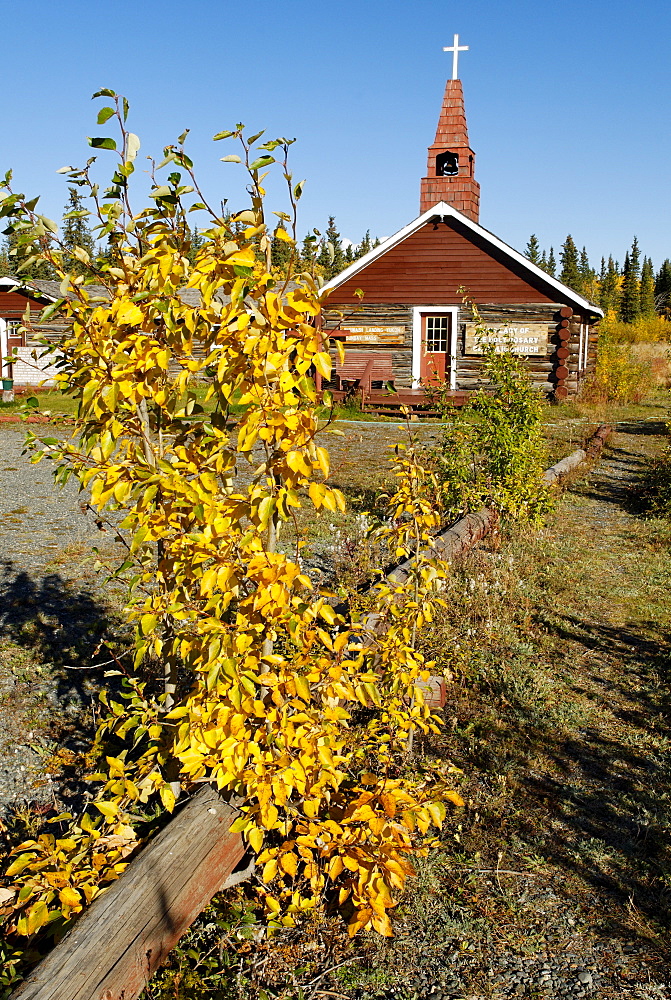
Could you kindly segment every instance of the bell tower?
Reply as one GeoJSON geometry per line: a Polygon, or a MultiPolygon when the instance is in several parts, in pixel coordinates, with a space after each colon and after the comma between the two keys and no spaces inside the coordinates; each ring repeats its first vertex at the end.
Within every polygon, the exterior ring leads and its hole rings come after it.
{"type": "Polygon", "coordinates": [[[480,187],[474,178],[475,155],[469,143],[462,84],[458,77],[458,53],[469,48],[458,44],[458,35],[454,35],[454,45],[443,50],[453,52],[453,69],[452,78],[447,80],[441,112],[434,142],[428,149],[427,175],[421,180],[420,205],[420,215],[440,201],[446,202],[475,222],[479,222],[479,209],[480,187]]]}

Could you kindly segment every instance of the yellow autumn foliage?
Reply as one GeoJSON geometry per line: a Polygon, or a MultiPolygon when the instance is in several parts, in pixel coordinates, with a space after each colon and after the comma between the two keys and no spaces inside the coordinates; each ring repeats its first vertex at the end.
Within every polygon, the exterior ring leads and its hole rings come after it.
{"type": "MultiPolygon", "coordinates": [[[[210,219],[195,259],[190,259],[184,198],[202,198],[182,143],[167,148],[168,182],[154,187],[151,206],[134,213],[128,199],[129,162],[120,150],[118,196],[103,204],[98,218],[116,253],[90,276],[106,293],[69,279],[58,247],[46,255],[63,279],[64,298],[58,307],[69,328],[58,348],[58,387],[79,401],[73,438],[36,447],[36,456],[55,459],[60,479],[75,475],[99,511],[114,510],[129,551],[121,572],[131,575],[126,617],[135,627],[134,668],[121,701],[103,696],[104,714],[96,740],[101,759],[96,800],[80,822],[63,817],[69,836],[24,842],[6,873],[18,891],[13,927],[18,935],[33,935],[48,922],[66,923],[120,874],[136,842],[130,813],[158,797],[166,810],[205,781],[243,802],[236,826],[259,859],[258,887],[270,921],[282,926],[319,904],[328,888],[352,904],[351,934],[368,927],[390,935],[390,914],[412,873],[412,856],[425,848],[425,835],[445,819],[445,801],[462,802],[440,769],[427,766],[422,778],[399,777],[414,735],[438,731],[422,692],[431,668],[417,649],[417,631],[433,617],[447,567],[424,554],[439,521],[436,485],[410,446],[395,455],[397,490],[389,499],[390,522],[380,529],[391,552],[417,558],[406,585],[380,584],[361,613],[347,620],[314,587],[295,556],[280,549],[280,529],[296,509],[343,511],[346,499],[329,481],[329,455],[321,440],[314,372],[329,376],[331,360],[318,328],[322,294],[308,275],[279,281],[270,268],[261,179],[242,128],[235,130],[251,180],[252,209],[225,218],[198,202],[210,219]],[[144,661],[158,658],[165,673],[162,693],[141,678],[144,661]],[[366,724],[354,720],[360,707],[375,710],[366,724]],[[114,756],[109,753],[110,737],[125,748],[114,756]],[[205,385],[205,406],[198,403],[198,390],[205,385]]],[[[286,140],[273,140],[259,147],[288,175],[286,140]]],[[[7,213],[34,225],[31,206],[6,195],[7,213]]],[[[92,189],[89,167],[71,173],[71,180],[92,189]]],[[[299,194],[288,179],[292,214],[299,194]]],[[[123,121],[123,105],[115,95],[118,120],[123,121]]]]}

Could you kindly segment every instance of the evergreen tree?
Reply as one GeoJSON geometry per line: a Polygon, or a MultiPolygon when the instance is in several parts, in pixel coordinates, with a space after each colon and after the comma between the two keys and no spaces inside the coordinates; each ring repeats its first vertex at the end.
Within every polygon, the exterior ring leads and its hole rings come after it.
{"type": "Polygon", "coordinates": [[[11,275],[10,263],[8,253],[9,248],[7,239],[5,239],[0,247],[0,277],[11,275]]]}
{"type": "Polygon", "coordinates": [[[535,265],[540,265],[541,257],[539,242],[536,235],[533,233],[530,237],[525,250],[526,257],[535,265]]]}
{"type": "Polygon", "coordinates": [[[94,238],[86,221],[87,211],[83,208],[81,195],[76,187],[68,187],[69,198],[64,210],[61,234],[61,240],[63,247],[63,265],[66,271],[74,276],[90,273],[86,265],[73,255],[73,250],[79,247],[89,254],[90,260],[94,261],[96,254],[94,238]]]}
{"type": "Polygon", "coordinates": [[[313,230],[312,234],[306,234],[302,242],[300,258],[301,268],[310,274],[314,274],[319,250],[319,238],[320,234],[318,230],[313,230]]]}
{"type": "Polygon", "coordinates": [[[546,252],[547,251],[543,250],[540,257],[538,264],[541,269],[548,272],[548,264],[546,252]]]}
{"type": "Polygon", "coordinates": [[[191,231],[187,224],[188,235],[190,246],[187,256],[192,267],[195,263],[198,252],[205,242],[204,238],[196,227],[191,231]]]}
{"type": "Polygon", "coordinates": [[[287,276],[292,254],[293,247],[284,240],[278,238],[277,230],[284,227],[282,223],[278,223],[273,235],[271,242],[271,261],[272,267],[278,269],[283,276],[287,276]]]}
{"type": "Polygon", "coordinates": [[[358,259],[363,256],[371,250],[372,246],[370,230],[367,230],[363,239],[355,251],[355,259],[358,259]]]}
{"type": "Polygon", "coordinates": [[[346,248],[344,255],[345,259],[345,265],[348,266],[356,260],[353,247],[350,243],[346,248]]]}
{"type": "Polygon", "coordinates": [[[658,313],[668,316],[671,312],[671,260],[667,259],[663,262],[655,280],[655,306],[658,313]]]}
{"type": "Polygon", "coordinates": [[[644,257],[641,272],[639,305],[640,315],[645,318],[650,318],[655,316],[655,287],[652,261],[649,257],[644,257]]]}
{"type": "Polygon", "coordinates": [[[556,277],[556,262],[553,248],[551,245],[547,261],[547,271],[552,277],[556,277]]]}
{"type": "Polygon", "coordinates": [[[345,259],[340,236],[335,224],[335,219],[332,215],[328,220],[328,224],[322,244],[322,247],[317,261],[323,269],[324,275],[327,280],[339,274],[345,268],[345,259]]]}
{"type": "Polygon", "coordinates": [[[563,244],[560,257],[561,269],[559,280],[564,284],[576,291],[580,292],[582,288],[582,281],[579,263],[578,250],[570,233],[563,244]]]}
{"type": "Polygon", "coordinates": [[[640,311],[640,290],[639,285],[640,253],[636,236],[632,244],[631,251],[626,254],[624,267],[620,301],[620,318],[623,322],[632,323],[638,318],[640,311]]]}
{"type": "Polygon", "coordinates": [[[610,255],[608,261],[607,267],[602,264],[602,276],[600,280],[599,303],[604,312],[611,310],[617,312],[619,303],[619,270],[617,265],[614,261],[612,255],[610,255]]]}
{"type": "MultiPolygon", "coordinates": [[[[45,261],[34,261],[25,268],[24,263],[30,259],[31,254],[24,248],[19,247],[16,234],[10,233],[7,238],[6,251],[8,262],[9,275],[16,276],[21,279],[31,279],[52,280],[56,278],[56,273],[51,265],[45,261]]],[[[49,242],[49,237],[44,237],[42,241],[43,249],[47,249],[49,242]]]]}

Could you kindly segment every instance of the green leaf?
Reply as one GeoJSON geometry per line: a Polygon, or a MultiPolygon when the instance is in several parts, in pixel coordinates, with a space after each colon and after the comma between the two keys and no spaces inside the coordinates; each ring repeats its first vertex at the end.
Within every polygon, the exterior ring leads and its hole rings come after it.
{"type": "Polygon", "coordinates": [[[128,117],[129,107],[129,103],[128,101],[124,96],[123,101],[123,119],[125,123],[128,117]]]}
{"type": "Polygon", "coordinates": [[[293,193],[296,200],[299,200],[302,195],[303,191],[304,184],[306,183],[304,179],[303,181],[299,182],[295,185],[293,193]]]}
{"type": "Polygon", "coordinates": [[[261,130],[261,131],[257,133],[250,137],[247,141],[250,146],[255,142],[264,134],[265,130],[261,130]]]}
{"type": "Polygon", "coordinates": [[[90,146],[103,149],[116,150],[116,143],[114,139],[101,137],[87,137],[87,140],[90,146]]]}
{"type": "Polygon", "coordinates": [[[241,163],[242,161],[240,157],[234,154],[232,154],[221,158],[221,162],[232,162],[241,163]]]}
{"type": "Polygon", "coordinates": [[[183,145],[190,131],[190,129],[186,129],[178,136],[177,141],[180,145],[183,145]]]}
{"type": "Polygon", "coordinates": [[[156,188],[150,193],[149,197],[156,199],[161,199],[169,196],[172,194],[172,190],[169,186],[165,185],[161,185],[156,188]]]}
{"type": "Polygon", "coordinates": [[[65,166],[60,168],[55,172],[58,174],[65,174],[70,172],[73,170],[72,166],[65,166]]]}
{"type": "Polygon", "coordinates": [[[92,95],[92,99],[103,96],[112,98],[116,97],[116,93],[112,89],[103,88],[92,95]]]}
{"type": "Polygon", "coordinates": [[[54,234],[58,234],[58,226],[56,222],[44,216],[40,215],[39,214],[38,218],[42,223],[45,228],[54,234]]]}
{"type": "Polygon", "coordinates": [[[256,160],[251,163],[249,167],[250,171],[255,171],[275,162],[275,158],[271,156],[262,156],[256,160]]]}
{"type": "Polygon", "coordinates": [[[224,131],[218,133],[213,136],[213,141],[221,140],[235,135],[235,131],[228,130],[224,131]]]}
{"type": "Polygon", "coordinates": [[[97,116],[97,124],[103,124],[111,118],[115,114],[115,110],[110,107],[103,107],[99,112],[97,116]]]}

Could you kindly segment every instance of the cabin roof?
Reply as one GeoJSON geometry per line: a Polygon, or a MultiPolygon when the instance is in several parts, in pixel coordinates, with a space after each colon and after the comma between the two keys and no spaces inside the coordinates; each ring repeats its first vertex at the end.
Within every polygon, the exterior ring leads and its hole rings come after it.
{"type": "Polygon", "coordinates": [[[434,219],[454,218],[467,230],[478,236],[484,243],[527,272],[535,284],[542,283],[556,300],[565,302],[600,317],[604,315],[601,308],[544,271],[525,257],[480,225],[445,202],[439,202],[422,214],[412,222],[360,258],[324,285],[324,291],[334,290],[360,272],[434,219]]]}
{"type": "MultiPolygon", "coordinates": [[[[29,279],[24,279],[17,277],[7,276],[0,278],[0,291],[14,291],[24,294],[28,297],[42,299],[47,303],[56,301],[62,297],[60,289],[60,282],[55,280],[29,279]]],[[[178,291],[184,305],[195,307],[199,306],[201,301],[198,289],[183,288],[178,291]]],[[[104,285],[88,284],[85,286],[88,294],[97,297],[108,299],[110,294],[104,285]]],[[[226,305],[230,302],[230,297],[219,294],[219,300],[226,305]]],[[[298,287],[296,283],[292,281],[287,284],[287,291],[291,291],[298,287]]],[[[69,297],[74,297],[72,292],[69,297]]]]}

